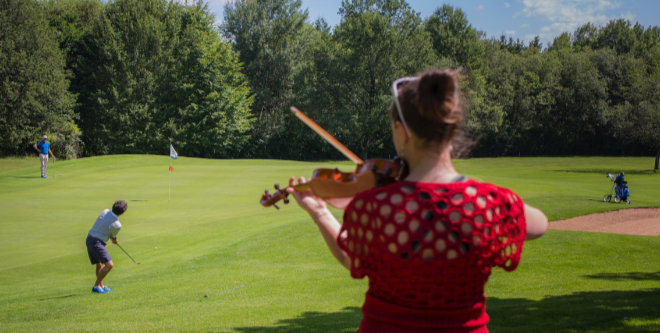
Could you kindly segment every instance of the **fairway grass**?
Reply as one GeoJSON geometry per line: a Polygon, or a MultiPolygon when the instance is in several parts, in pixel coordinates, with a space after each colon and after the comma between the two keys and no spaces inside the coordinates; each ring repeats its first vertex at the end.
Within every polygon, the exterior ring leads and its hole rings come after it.
{"type": "MultiPolygon", "coordinates": [[[[167,156],[115,155],[50,163],[47,180],[39,177],[39,159],[0,159],[0,332],[83,331],[287,332],[354,332],[359,324],[367,280],[352,280],[347,271],[334,261],[312,221],[294,204],[282,205],[280,210],[261,207],[258,202],[261,193],[275,182],[285,183],[289,176],[309,176],[315,168],[335,166],[351,171],[349,162],[316,163],[270,160],[213,160],[181,157],[173,162],[171,201],[167,156]],[[118,247],[108,244],[108,250],[116,265],[104,282],[116,291],[103,295],[91,294],[95,268],[89,264],[84,243],[86,234],[100,212],[119,198],[128,201],[128,211],[119,218],[124,226],[117,239],[141,266],[133,263],[118,247]]],[[[660,328],[660,238],[550,230],[543,238],[525,244],[521,266],[511,274],[495,270],[486,288],[491,332],[658,332],[660,328]]],[[[625,171],[631,190],[632,207],[660,207],[660,174],[651,173],[652,158],[567,157],[563,158],[510,158],[457,160],[456,169],[470,177],[512,188],[529,203],[544,210],[551,220],[622,208],[620,204],[602,203],[602,196],[610,191],[611,182],[604,174],[625,171]]]]}

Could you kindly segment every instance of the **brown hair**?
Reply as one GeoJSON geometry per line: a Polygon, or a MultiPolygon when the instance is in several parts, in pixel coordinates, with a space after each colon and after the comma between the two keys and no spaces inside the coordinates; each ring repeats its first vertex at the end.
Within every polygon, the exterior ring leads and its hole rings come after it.
{"type": "MultiPolygon", "coordinates": [[[[460,103],[457,72],[448,70],[436,70],[425,71],[417,80],[404,82],[398,87],[399,102],[401,107],[401,111],[409,129],[428,143],[435,142],[444,145],[452,141],[460,132],[463,121],[463,111],[460,103]]],[[[393,102],[391,114],[393,120],[400,120],[396,106],[393,102]]]]}
{"type": "Polygon", "coordinates": [[[118,200],[113,204],[112,208],[112,212],[116,215],[118,216],[124,213],[127,209],[127,203],[123,200],[118,200]]]}

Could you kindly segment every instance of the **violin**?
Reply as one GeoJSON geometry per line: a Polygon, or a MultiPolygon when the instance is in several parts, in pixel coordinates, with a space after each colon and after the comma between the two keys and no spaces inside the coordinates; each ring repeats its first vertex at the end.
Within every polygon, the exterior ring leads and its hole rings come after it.
{"type": "MultiPolygon", "coordinates": [[[[357,193],[376,187],[385,186],[391,184],[404,177],[407,173],[406,168],[400,163],[382,159],[370,159],[362,164],[358,164],[356,168],[353,172],[342,172],[337,169],[327,169],[323,168],[314,170],[313,175],[310,180],[304,183],[291,186],[297,191],[311,190],[315,196],[325,199],[328,203],[337,208],[343,209],[357,193]]],[[[265,207],[273,206],[278,209],[280,208],[275,203],[282,199],[285,204],[289,203],[287,188],[281,189],[277,182],[274,186],[277,192],[271,193],[266,189],[259,202],[265,207]]]]}
{"type": "MultiPolygon", "coordinates": [[[[311,190],[316,196],[326,200],[332,206],[343,209],[357,193],[376,187],[385,186],[407,177],[408,171],[403,160],[397,158],[393,161],[382,159],[371,159],[364,162],[347,148],[328,133],[312,120],[294,107],[291,107],[291,111],[306,124],[351,160],[358,164],[353,172],[342,172],[337,169],[328,169],[324,168],[314,170],[313,175],[307,182],[291,186],[297,191],[311,190]]],[[[285,204],[289,203],[287,188],[281,188],[277,182],[274,186],[276,191],[272,194],[267,190],[263,192],[260,202],[264,207],[273,206],[278,209],[277,202],[282,199],[285,204]]]]}

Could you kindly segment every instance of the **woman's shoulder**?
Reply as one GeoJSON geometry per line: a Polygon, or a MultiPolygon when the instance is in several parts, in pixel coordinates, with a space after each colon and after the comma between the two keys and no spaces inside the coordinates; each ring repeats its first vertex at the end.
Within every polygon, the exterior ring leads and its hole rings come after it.
{"type": "Polygon", "coordinates": [[[421,200],[426,200],[436,198],[458,196],[464,196],[466,200],[471,197],[476,198],[480,197],[493,202],[514,202],[521,201],[520,197],[510,189],[497,185],[472,179],[468,179],[464,181],[449,183],[441,183],[402,181],[385,186],[370,189],[357,194],[354,198],[349,206],[353,206],[357,203],[359,207],[361,203],[372,201],[391,201],[395,203],[410,197],[421,200]]]}
{"type": "Polygon", "coordinates": [[[393,192],[399,191],[405,193],[411,193],[417,191],[429,190],[439,192],[455,191],[476,190],[497,192],[504,193],[513,193],[513,191],[504,187],[490,183],[478,181],[473,179],[467,179],[459,182],[445,183],[422,182],[412,181],[400,181],[386,186],[373,188],[360,193],[355,197],[369,198],[367,197],[376,196],[382,193],[393,192]]]}

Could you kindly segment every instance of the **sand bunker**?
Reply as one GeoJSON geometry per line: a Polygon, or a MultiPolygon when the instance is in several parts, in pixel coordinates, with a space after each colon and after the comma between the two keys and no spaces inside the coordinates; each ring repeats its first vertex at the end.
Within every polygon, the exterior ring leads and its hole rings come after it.
{"type": "Polygon", "coordinates": [[[558,221],[550,222],[548,229],[581,231],[611,233],[650,236],[660,236],[660,208],[646,209],[637,208],[635,209],[625,209],[601,213],[597,213],[558,221]]]}

